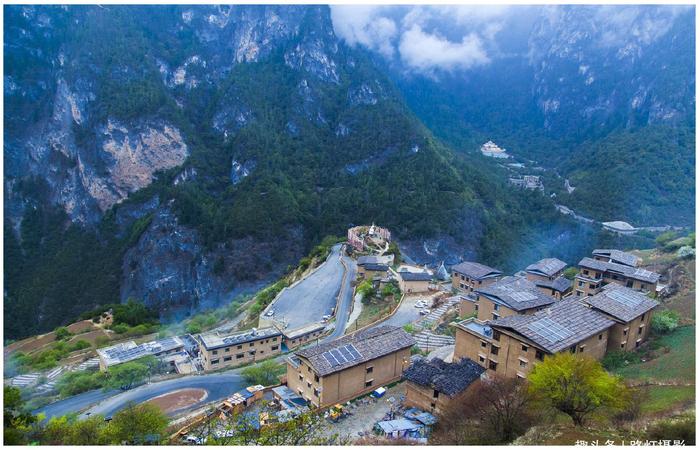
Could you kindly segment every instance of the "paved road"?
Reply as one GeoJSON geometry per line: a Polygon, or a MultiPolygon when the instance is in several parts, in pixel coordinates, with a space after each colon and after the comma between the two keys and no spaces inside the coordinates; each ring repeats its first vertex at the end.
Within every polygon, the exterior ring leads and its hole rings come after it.
{"type": "Polygon", "coordinates": [[[430,296],[427,295],[423,296],[414,295],[405,297],[398,309],[391,317],[374,326],[385,325],[391,325],[401,327],[405,325],[416,321],[421,317],[419,311],[423,308],[416,308],[415,305],[418,300],[424,299],[429,301],[430,296]]]}
{"type": "Polygon", "coordinates": [[[107,391],[95,390],[73,396],[50,404],[38,409],[33,412],[35,414],[44,413],[47,419],[63,416],[72,413],[81,411],[89,406],[112,396],[113,396],[121,391],[115,390],[107,391]]]}
{"type": "Polygon", "coordinates": [[[341,288],[338,309],[336,313],[336,323],[334,331],[322,341],[324,342],[331,341],[343,336],[350,313],[350,308],[353,301],[353,292],[352,281],[355,279],[357,268],[355,260],[342,254],[341,258],[346,269],[346,273],[341,288]]]}
{"type": "Polygon", "coordinates": [[[341,288],[342,281],[345,270],[340,258],[341,245],[339,244],[333,247],[327,260],[309,276],[292,287],[284,290],[274,303],[274,318],[287,324],[288,329],[298,328],[316,322],[321,322],[323,315],[331,315],[333,309],[336,305],[337,296],[341,288]]]}

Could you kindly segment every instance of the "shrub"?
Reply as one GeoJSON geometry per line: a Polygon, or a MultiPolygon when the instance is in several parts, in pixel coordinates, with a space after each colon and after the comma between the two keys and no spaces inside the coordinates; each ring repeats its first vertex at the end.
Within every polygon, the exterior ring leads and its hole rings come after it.
{"type": "Polygon", "coordinates": [[[623,367],[627,365],[636,363],[640,362],[640,356],[636,353],[632,352],[628,352],[620,350],[616,350],[612,351],[609,351],[602,360],[601,362],[604,368],[609,371],[615,370],[623,367]]]}
{"type": "Polygon", "coordinates": [[[111,328],[114,332],[118,334],[122,334],[126,333],[129,329],[128,325],[121,323],[114,325],[111,328]]]}
{"type": "Polygon", "coordinates": [[[91,344],[87,341],[82,339],[77,341],[70,345],[69,349],[69,353],[70,352],[86,349],[91,347],[91,344]]]}
{"type": "Polygon", "coordinates": [[[678,327],[680,318],[679,314],[674,311],[670,310],[665,310],[652,315],[651,327],[652,331],[657,334],[665,334],[669,333],[674,330],[678,327]]]}
{"type": "Polygon", "coordinates": [[[655,441],[672,440],[670,441],[682,440],[684,445],[695,445],[695,414],[691,414],[660,421],[649,428],[647,432],[647,439],[655,441]]]}
{"type": "Polygon", "coordinates": [[[680,258],[691,258],[695,256],[695,250],[693,247],[689,246],[682,246],[677,252],[677,256],[680,258]]]}
{"type": "Polygon", "coordinates": [[[663,247],[676,238],[676,233],[673,231],[667,231],[657,236],[656,241],[657,247],[661,248],[663,247]]]}
{"type": "Polygon", "coordinates": [[[272,360],[266,360],[259,364],[244,368],[241,373],[247,382],[254,384],[259,384],[265,386],[267,386],[279,384],[279,377],[286,372],[286,366],[278,363],[272,360]]]}
{"type": "Polygon", "coordinates": [[[54,330],[56,340],[61,340],[66,339],[72,336],[72,333],[69,331],[64,327],[59,327],[54,330]]]}
{"type": "Polygon", "coordinates": [[[415,329],[415,327],[411,324],[407,324],[403,326],[403,329],[408,333],[414,333],[415,329]]]}
{"type": "Polygon", "coordinates": [[[574,267],[570,267],[566,269],[565,269],[563,273],[563,275],[566,279],[570,280],[574,280],[575,277],[578,273],[578,268],[574,267]]]}

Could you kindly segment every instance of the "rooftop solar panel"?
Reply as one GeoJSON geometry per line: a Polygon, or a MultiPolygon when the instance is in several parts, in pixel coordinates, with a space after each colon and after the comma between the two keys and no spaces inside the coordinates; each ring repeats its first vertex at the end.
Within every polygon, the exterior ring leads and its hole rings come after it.
{"type": "Polygon", "coordinates": [[[527,328],[541,336],[548,341],[554,343],[561,341],[573,335],[571,331],[548,318],[543,318],[529,324],[527,328]]]}
{"type": "Polygon", "coordinates": [[[645,300],[641,295],[635,295],[631,293],[625,291],[621,289],[613,289],[605,294],[611,299],[626,306],[633,308],[637,306],[645,300]]]}

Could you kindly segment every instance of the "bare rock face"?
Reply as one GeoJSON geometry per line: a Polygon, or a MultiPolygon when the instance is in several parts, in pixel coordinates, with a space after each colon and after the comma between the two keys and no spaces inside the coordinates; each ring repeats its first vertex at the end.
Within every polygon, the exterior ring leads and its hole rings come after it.
{"type": "Polygon", "coordinates": [[[255,290],[279,277],[284,267],[295,262],[303,255],[302,234],[301,228],[290,228],[283,237],[277,236],[265,241],[248,238],[232,240],[222,244],[211,250],[205,249],[197,231],[181,224],[169,207],[161,207],[155,211],[149,227],[141,236],[137,244],[126,253],[123,260],[123,276],[121,295],[123,301],[129,298],[142,299],[145,304],[156,308],[166,315],[192,312],[202,308],[212,308],[230,300],[238,293],[255,290]]]}

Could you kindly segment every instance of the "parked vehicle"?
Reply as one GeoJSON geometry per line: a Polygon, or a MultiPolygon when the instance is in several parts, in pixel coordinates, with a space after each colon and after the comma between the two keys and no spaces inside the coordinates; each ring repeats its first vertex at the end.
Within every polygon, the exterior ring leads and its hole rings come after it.
{"type": "Polygon", "coordinates": [[[270,309],[265,315],[265,316],[270,317],[274,315],[274,309],[270,309]]]}
{"type": "Polygon", "coordinates": [[[430,310],[426,308],[427,309],[423,309],[418,313],[421,315],[427,315],[431,312],[430,310]]]}

